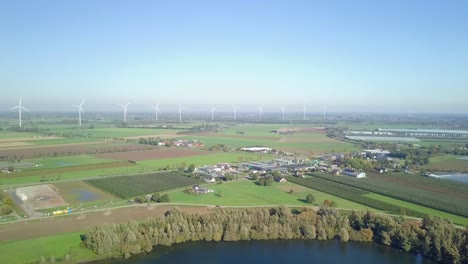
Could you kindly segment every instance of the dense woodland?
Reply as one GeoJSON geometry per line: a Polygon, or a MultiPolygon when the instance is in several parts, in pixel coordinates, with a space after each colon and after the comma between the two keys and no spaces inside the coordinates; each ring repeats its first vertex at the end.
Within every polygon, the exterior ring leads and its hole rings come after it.
{"type": "Polygon", "coordinates": [[[321,240],[338,239],[343,242],[352,241],[371,241],[400,249],[407,252],[418,253],[441,263],[468,263],[468,228],[461,229],[444,220],[433,218],[426,218],[421,222],[409,222],[401,218],[394,218],[367,212],[354,212],[350,215],[339,214],[334,208],[323,207],[316,212],[310,209],[294,210],[284,207],[274,208],[226,209],[220,208],[211,213],[203,214],[187,214],[175,209],[167,212],[164,217],[150,219],[144,222],[137,222],[133,221],[123,224],[104,225],[93,228],[81,236],[82,244],[100,256],[128,258],[132,255],[152,251],[155,246],[167,246],[188,241],[228,241],[251,240],[284,239],[316,239],[321,240]]]}

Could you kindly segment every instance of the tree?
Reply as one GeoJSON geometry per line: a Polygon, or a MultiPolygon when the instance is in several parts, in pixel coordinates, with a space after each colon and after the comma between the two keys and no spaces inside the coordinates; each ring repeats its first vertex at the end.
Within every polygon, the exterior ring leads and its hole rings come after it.
{"type": "Polygon", "coordinates": [[[192,162],[192,164],[190,164],[187,170],[189,173],[193,173],[195,170],[195,166],[192,162]]]}
{"type": "Polygon", "coordinates": [[[170,198],[168,194],[164,194],[164,196],[163,194],[159,200],[160,203],[168,203],[170,202],[170,198]]]}
{"type": "Polygon", "coordinates": [[[8,171],[10,172],[14,172],[15,169],[14,166],[8,166],[8,171]]]}
{"type": "Polygon", "coordinates": [[[151,196],[151,201],[155,202],[159,202],[161,197],[162,196],[158,193],[156,193],[151,196]]]}
{"type": "Polygon", "coordinates": [[[343,242],[347,242],[349,239],[349,234],[347,230],[343,227],[340,230],[340,241],[343,242]]]}
{"type": "Polygon", "coordinates": [[[311,204],[315,202],[315,198],[312,194],[308,194],[306,197],[306,199],[307,203],[311,204]]]}

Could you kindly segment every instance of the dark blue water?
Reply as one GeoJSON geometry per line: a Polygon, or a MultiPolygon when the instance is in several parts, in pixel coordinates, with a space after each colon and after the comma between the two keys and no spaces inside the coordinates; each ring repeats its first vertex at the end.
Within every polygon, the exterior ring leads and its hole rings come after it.
{"type": "Polygon", "coordinates": [[[77,189],[79,190],[74,190],[74,193],[78,195],[78,200],[82,202],[89,202],[94,201],[99,199],[99,197],[94,193],[84,189],[77,189]]]}
{"type": "Polygon", "coordinates": [[[323,264],[334,263],[372,264],[376,263],[383,264],[433,264],[433,262],[420,256],[417,256],[384,246],[371,243],[350,242],[346,243],[342,243],[338,241],[296,240],[271,240],[269,241],[216,242],[191,242],[170,246],[172,247],[156,247],[151,254],[134,256],[127,260],[111,260],[95,262],[95,264],[113,263],[126,264],[175,263],[196,263],[213,264],[217,263],[230,264],[295,263],[319,263],[323,264]]]}

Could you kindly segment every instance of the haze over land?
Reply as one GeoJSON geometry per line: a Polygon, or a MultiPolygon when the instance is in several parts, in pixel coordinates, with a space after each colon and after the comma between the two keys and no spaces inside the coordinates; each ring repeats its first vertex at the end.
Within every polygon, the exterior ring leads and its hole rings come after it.
{"type": "Polygon", "coordinates": [[[0,45],[0,85],[2,92],[0,112],[16,105],[19,97],[23,96],[25,106],[32,111],[55,110],[75,110],[69,106],[87,98],[86,111],[101,110],[121,110],[115,105],[130,101],[135,108],[145,109],[158,101],[174,109],[176,104],[209,104],[226,105],[228,110],[231,104],[258,105],[296,105],[295,111],[301,111],[302,104],[307,104],[310,112],[320,112],[325,104],[330,112],[468,112],[466,77],[468,73],[468,33],[466,29],[468,5],[467,1],[452,1],[448,4],[440,1],[341,1],[329,2],[307,1],[143,1],[138,3],[121,1],[80,1],[75,3],[59,1],[5,1],[0,4],[0,30],[2,34],[0,45]]]}

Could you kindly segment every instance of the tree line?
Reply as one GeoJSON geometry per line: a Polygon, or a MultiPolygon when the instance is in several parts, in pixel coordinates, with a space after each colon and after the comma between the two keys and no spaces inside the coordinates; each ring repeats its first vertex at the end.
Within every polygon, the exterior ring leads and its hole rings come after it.
{"type": "Polygon", "coordinates": [[[343,242],[352,241],[370,241],[394,247],[406,252],[419,253],[441,263],[468,263],[468,228],[462,229],[455,227],[452,223],[436,218],[426,218],[421,222],[416,221],[410,222],[401,218],[393,218],[388,216],[378,215],[371,212],[354,212],[349,215],[341,214],[333,208],[322,206],[317,212],[311,209],[292,210],[286,207],[272,208],[217,209],[211,213],[201,214],[186,214],[176,208],[167,212],[164,217],[153,218],[143,222],[132,221],[122,224],[101,225],[93,228],[81,235],[82,244],[98,255],[109,258],[121,257],[128,258],[132,255],[152,251],[154,247],[162,245],[167,246],[188,241],[228,241],[251,240],[284,239],[316,239],[320,240],[337,239],[343,242]]]}

